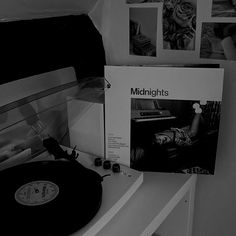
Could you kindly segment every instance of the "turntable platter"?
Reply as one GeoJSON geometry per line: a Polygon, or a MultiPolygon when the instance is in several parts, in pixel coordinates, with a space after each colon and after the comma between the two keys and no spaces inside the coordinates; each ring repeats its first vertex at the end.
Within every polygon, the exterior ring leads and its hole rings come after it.
{"type": "Polygon", "coordinates": [[[100,207],[102,199],[102,184],[101,186],[102,177],[95,172],[82,166],[76,162],[64,160],[58,160],[56,161],[40,161],[27,163],[4,170],[0,172],[0,179],[1,193],[0,191],[1,226],[0,233],[4,235],[45,236],[65,236],[77,231],[89,222],[97,212],[100,207]]]}

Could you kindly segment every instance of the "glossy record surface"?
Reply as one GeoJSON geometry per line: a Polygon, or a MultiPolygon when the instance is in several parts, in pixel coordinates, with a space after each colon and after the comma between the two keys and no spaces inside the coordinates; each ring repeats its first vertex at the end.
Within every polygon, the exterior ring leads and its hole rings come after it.
{"type": "Polygon", "coordinates": [[[0,216],[1,222],[0,235],[10,235],[59,236],[65,236],[77,231],[89,222],[97,212],[101,204],[102,194],[102,187],[101,183],[102,179],[98,173],[84,167],[75,161],[57,160],[59,161],[41,161],[24,164],[7,169],[0,172],[0,184],[1,188],[0,195],[0,207],[1,211],[0,216]]]}

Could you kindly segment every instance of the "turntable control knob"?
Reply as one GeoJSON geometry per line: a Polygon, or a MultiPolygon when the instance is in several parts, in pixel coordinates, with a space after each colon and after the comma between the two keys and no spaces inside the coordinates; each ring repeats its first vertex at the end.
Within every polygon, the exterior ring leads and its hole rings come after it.
{"type": "Polygon", "coordinates": [[[116,163],[112,165],[112,171],[115,173],[119,173],[120,171],[120,165],[117,163],[116,163]]]}
{"type": "Polygon", "coordinates": [[[102,166],[102,158],[98,157],[96,159],[95,157],[94,164],[94,165],[98,167],[98,166],[102,166]]]}
{"type": "Polygon", "coordinates": [[[106,169],[106,170],[111,168],[111,162],[108,160],[107,160],[103,162],[103,168],[106,169]]]}

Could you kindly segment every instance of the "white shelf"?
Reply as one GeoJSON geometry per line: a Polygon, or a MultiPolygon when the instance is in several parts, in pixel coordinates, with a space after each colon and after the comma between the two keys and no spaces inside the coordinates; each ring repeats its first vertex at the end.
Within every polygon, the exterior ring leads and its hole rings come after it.
{"type": "MultiPolygon", "coordinates": [[[[194,195],[196,180],[197,179],[196,175],[171,174],[161,173],[144,173],[144,181],[142,185],[123,207],[113,218],[96,236],[121,236],[119,235],[137,236],[152,235],[165,220],[172,211],[181,201],[189,191],[188,198],[188,215],[185,223],[186,231],[185,229],[186,235],[182,236],[191,236],[192,221],[194,200],[194,195]]],[[[178,217],[182,217],[181,212],[178,217]]]]}

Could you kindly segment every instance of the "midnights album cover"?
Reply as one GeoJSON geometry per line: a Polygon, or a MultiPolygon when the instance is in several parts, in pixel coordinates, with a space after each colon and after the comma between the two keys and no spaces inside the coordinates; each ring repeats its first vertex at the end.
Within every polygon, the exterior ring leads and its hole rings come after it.
{"type": "Polygon", "coordinates": [[[118,161],[140,171],[183,173],[214,174],[217,151],[217,143],[219,132],[223,83],[223,68],[178,67],[123,66],[105,66],[105,76],[111,84],[111,88],[105,92],[105,114],[106,158],[118,161]]]}

